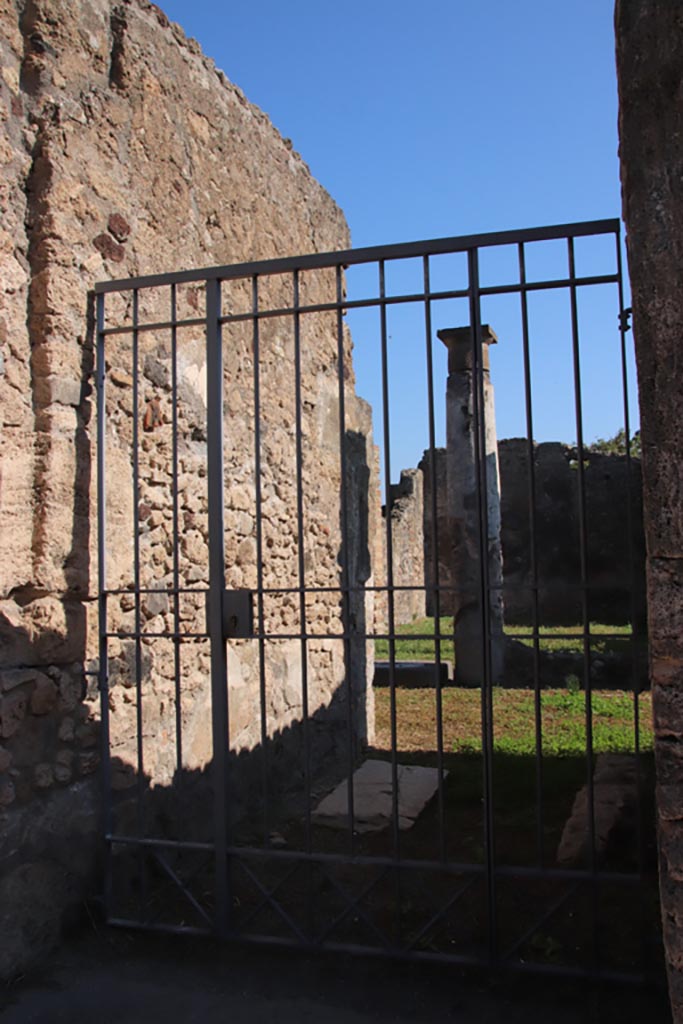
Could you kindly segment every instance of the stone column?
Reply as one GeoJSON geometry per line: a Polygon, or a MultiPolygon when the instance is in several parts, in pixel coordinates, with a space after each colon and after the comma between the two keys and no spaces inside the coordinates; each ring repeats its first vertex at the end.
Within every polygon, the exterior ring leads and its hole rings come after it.
{"type": "MultiPolygon", "coordinates": [[[[481,604],[480,532],[475,439],[473,351],[471,328],[465,327],[441,329],[436,334],[448,349],[448,375],[446,399],[447,427],[447,519],[451,550],[453,601],[456,664],[455,677],[457,685],[478,686],[484,682],[484,651],[483,612],[481,604]]],[[[488,530],[488,583],[496,588],[489,593],[492,683],[497,684],[502,680],[504,657],[500,486],[493,386],[490,379],[489,345],[498,341],[489,325],[481,325],[481,360],[483,376],[486,471],[482,473],[481,486],[485,487],[488,530]]]]}

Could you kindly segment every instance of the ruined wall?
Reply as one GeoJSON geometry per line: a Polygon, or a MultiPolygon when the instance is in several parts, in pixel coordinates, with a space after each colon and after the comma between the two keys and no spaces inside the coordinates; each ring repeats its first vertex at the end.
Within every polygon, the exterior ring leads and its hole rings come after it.
{"type": "MultiPolygon", "coordinates": [[[[584,459],[586,522],[586,561],[588,588],[588,615],[591,622],[622,624],[632,620],[631,594],[634,590],[636,624],[645,622],[644,554],[640,460],[590,452],[584,459]]],[[[580,622],[582,618],[578,477],[576,448],[550,441],[534,446],[534,494],[537,571],[539,583],[539,618],[542,623],[564,625],[580,622]]],[[[530,526],[528,445],[525,438],[500,441],[502,533],[506,590],[504,594],[506,622],[512,623],[532,622],[532,539],[530,526]]]]}
{"type": "MultiPolygon", "coordinates": [[[[285,139],[158,9],[144,0],[0,0],[0,394],[2,425],[0,564],[0,688],[1,921],[0,973],[7,974],[54,939],[65,907],[80,899],[93,867],[97,807],[97,697],[93,678],[83,671],[97,667],[92,316],[87,290],[100,279],[346,247],[349,235],[341,213],[285,139]]],[[[132,555],[132,424],[147,402],[159,399],[162,414],[158,429],[141,435],[139,512],[143,579],[163,588],[174,571],[170,542],[169,334],[149,334],[140,345],[140,409],[133,408],[130,334],[108,342],[108,522],[109,586],[129,587],[132,555]]],[[[336,338],[329,324],[318,318],[305,341],[302,386],[305,405],[307,534],[318,541],[308,553],[311,583],[338,580],[341,541],[336,338]]],[[[262,334],[263,394],[271,413],[264,436],[264,543],[271,554],[265,577],[289,580],[296,557],[289,516],[294,503],[291,332],[275,322],[262,334]]],[[[206,563],[205,370],[202,333],[196,329],[178,338],[182,584],[203,583],[206,563]]],[[[229,585],[254,585],[254,465],[250,447],[250,340],[235,327],[225,383],[232,444],[225,455],[229,585]]],[[[141,659],[153,682],[142,720],[149,753],[144,772],[162,785],[173,778],[174,758],[171,739],[173,650],[143,640],[141,659]]],[[[131,644],[113,645],[111,711],[120,786],[127,786],[136,769],[131,732],[137,713],[131,644]]],[[[183,668],[187,768],[202,768],[210,757],[206,644],[200,645],[183,668]]],[[[300,712],[301,651],[286,639],[270,652],[267,736],[285,731],[300,712]]],[[[231,685],[242,692],[231,728],[236,752],[258,744],[253,718],[258,682],[253,656],[235,647],[231,654],[231,685]]],[[[350,337],[344,337],[344,372],[348,402],[347,426],[361,477],[377,467],[367,410],[354,400],[350,337]]],[[[345,676],[341,645],[323,641],[309,655],[319,686],[312,691],[312,712],[329,702],[345,676]]],[[[173,627],[175,610],[164,594],[147,596],[140,611],[145,630],[173,627]]],[[[137,610],[126,593],[109,600],[110,630],[124,629],[137,610]]],[[[188,288],[178,295],[179,315],[203,315],[202,290],[188,288]]],[[[283,600],[266,612],[286,633],[297,613],[292,600],[283,600]]],[[[310,610],[311,620],[332,628],[340,611],[323,598],[310,610]]],[[[358,578],[370,578],[371,558],[359,540],[350,558],[358,578]]],[[[203,619],[203,595],[197,595],[179,612],[187,627],[203,619]]],[[[131,316],[130,295],[110,312],[121,323],[131,316]]],[[[330,282],[310,281],[310,297],[326,295],[330,282]]],[[[362,708],[360,716],[371,731],[371,708],[362,708]]],[[[140,315],[154,315],[160,295],[140,315]]]]}
{"type": "MultiPolygon", "coordinates": [[[[390,513],[391,520],[393,583],[394,587],[419,588],[394,591],[394,623],[398,625],[410,622],[425,615],[424,569],[423,546],[423,475],[418,468],[401,471],[399,483],[390,487],[390,513]]],[[[388,513],[385,507],[384,516],[388,513]]]]}
{"type": "Polygon", "coordinates": [[[451,549],[447,524],[447,464],[445,447],[426,451],[419,465],[423,478],[424,511],[423,520],[424,526],[423,549],[424,568],[423,572],[426,588],[426,614],[432,616],[437,614],[437,593],[440,615],[448,614],[452,606],[452,591],[447,590],[452,584],[451,549]]]}
{"type": "Polygon", "coordinates": [[[662,913],[670,991],[674,1021],[683,1021],[683,719],[683,501],[681,489],[683,442],[681,423],[683,308],[680,271],[683,266],[683,207],[680,184],[683,174],[683,12],[679,5],[653,0],[623,0],[616,4],[615,18],[620,107],[619,122],[623,209],[626,224],[640,403],[647,569],[650,665],[654,710],[662,913]]]}
{"type": "MultiPolygon", "coordinates": [[[[587,453],[584,468],[587,534],[588,611],[590,621],[619,624],[631,621],[633,614],[638,627],[644,626],[645,613],[644,546],[641,469],[640,460],[633,457],[628,465],[625,456],[587,453]],[[631,549],[633,554],[633,588],[631,577],[631,549]]],[[[572,625],[582,620],[577,453],[575,448],[555,441],[534,445],[536,554],[539,585],[539,619],[543,624],[572,625]]],[[[525,438],[500,440],[498,447],[501,485],[501,536],[503,549],[505,622],[512,624],[530,624],[533,620],[528,444],[525,438]]],[[[437,540],[442,614],[451,614],[454,582],[447,509],[445,449],[436,449],[432,455],[427,451],[419,466],[424,483],[423,530],[410,532],[414,582],[427,581],[427,614],[434,615],[434,536],[437,540]],[[432,496],[433,479],[436,483],[436,530],[434,524],[432,496]],[[417,566],[418,553],[424,567],[417,566]]]]}

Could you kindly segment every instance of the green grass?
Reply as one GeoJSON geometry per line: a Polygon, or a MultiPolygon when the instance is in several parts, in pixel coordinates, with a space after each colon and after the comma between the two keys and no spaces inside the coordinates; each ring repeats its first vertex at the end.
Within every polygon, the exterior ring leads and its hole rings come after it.
{"type": "MultiPolygon", "coordinates": [[[[587,747],[586,726],[586,698],[584,693],[561,690],[546,690],[540,694],[540,719],[543,754],[553,756],[584,756],[587,747]]],[[[536,709],[534,691],[494,688],[493,693],[493,717],[494,751],[503,754],[532,756],[536,750],[536,709]]],[[[616,752],[627,753],[635,750],[634,696],[624,691],[602,691],[591,694],[593,749],[595,753],[616,752]]],[[[482,750],[481,695],[479,691],[450,687],[442,690],[443,736],[444,751],[476,754],[482,750]]],[[[436,750],[436,698],[432,689],[396,690],[397,744],[399,750],[436,750]]],[[[391,695],[387,689],[375,692],[378,746],[390,738],[391,695]]],[[[651,698],[648,692],[639,695],[639,745],[641,750],[651,750],[653,743],[651,698]]]]}
{"type": "MultiPolygon", "coordinates": [[[[433,635],[435,631],[435,618],[427,617],[398,627],[395,645],[395,659],[403,661],[435,660],[436,645],[433,635]]],[[[590,623],[590,649],[592,654],[620,653],[628,654],[632,628],[628,625],[613,626],[596,623],[590,623]],[[616,638],[605,634],[619,634],[616,638]]],[[[581,655],[583,651],[583,628],[579,624],[570,626],[540,627],[540,649],[545,652],[559,652],[581,655]]],[[[505,626],[507,635],[530,637],[519,641],[529,647],[533,647],[532,628],[525,626],[505,626]]],[[[385,639],[377,639],[375,643],[375,655],[378,660],[387,660],[390,655],[390,642],[385,639]]],[[[442,660],[455,661],[453,639],[441,639],[440,654],[442,660]]],[[[447,638],[453,638],[453,618],[449,616],[440,618],[438,633],[447,638]]]]}

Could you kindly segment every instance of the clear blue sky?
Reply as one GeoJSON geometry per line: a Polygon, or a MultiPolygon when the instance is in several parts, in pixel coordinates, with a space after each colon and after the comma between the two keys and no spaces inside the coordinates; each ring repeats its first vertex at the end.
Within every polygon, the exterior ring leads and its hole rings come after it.
{"type": "MultiPolygon", "coordinates": [[[[258,3],[209,0],[160,0],[163,10],[182,27],[292,142],[347,215],[354,246],[619,216],[620,206],[612,0],[399,0],[348,0],[344,5],[323,0],[262,0],[258,3]]],[[[611,301],[598,299],[586,303],[585,431],[587,439],[614,433],[621,425],[613,331],[615,323],[611,301]],[[608,333],[604,356],[594,351],[608,333]]],[[[547,359],[539,340],[537,371],[537,438],[571,440],[576,438],[568,354],[547,359]]],[[[520,396],[511,386],[504,395],[503,380],[515,378],[516,366],[505,364],[504,334],[514,315],[494,305],[485,312],[502,339],[495,356],[499,435],[523,433],[520,396]]],[[[397,450],[392,456],[392,476],[401,465],[414,464],[427,442],[423,429],[395,415],[397,450]]],[[[402,408],[415,385],[413,373],[401,355],[401,331],[411,331],[407,324],[393,324],[395,400],[402,408]]],[[[377,405],[375,362],[362,354],[363,323],[351,321],[357,348],[358,390],[377,405]]],[[[538,333],[546,336],[564,316],[564,307],[538,309],[538,333]]]]}

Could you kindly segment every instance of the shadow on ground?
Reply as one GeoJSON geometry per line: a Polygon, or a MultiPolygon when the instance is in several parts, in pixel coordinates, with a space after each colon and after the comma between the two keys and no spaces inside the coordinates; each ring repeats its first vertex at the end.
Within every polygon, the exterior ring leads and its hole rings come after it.
{"type": "Polygon", "coordinates": [[[516,976],[492,980],[445,965],[405,964],[335,955],[308,956],[290,952],[219,945],[211,940],[158,937],[94,927],[76,937],[39,970],[7,986],[0,997],[3,1024],[93,1024],[216,1024],[227,1021],[233,1024],[355,1024],[443,1021],[464,1024],[571,1024],[632,1024],[647,1019],[650,1024],[668,1024],[671,1020],[665,993],[661,989],[591,988],[587,983],[516,976]]]}

